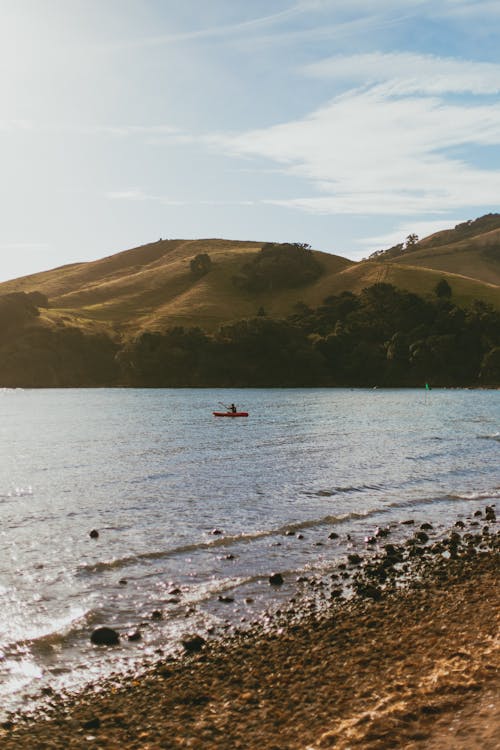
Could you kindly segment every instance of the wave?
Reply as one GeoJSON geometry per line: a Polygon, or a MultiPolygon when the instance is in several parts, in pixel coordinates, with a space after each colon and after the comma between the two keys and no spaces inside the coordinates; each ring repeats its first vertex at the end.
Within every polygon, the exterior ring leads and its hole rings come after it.
{"type": "MultiPolygon", "coordinates": [[[[76,571],[77,575],[87,575],[98,574],[150,561],[166,559],[187,554],[221,549],[238,545],[247,545],[270,537],[291,535],[309,529],[324,526],[340,525],[392,512],[398,508],[402,510],[440,503],[469,500],[474,501],[481,500],[492,501],[500,497],[500,487],[487,490],[458,493],[447,493],[428,497],[400,499],[363,511],[355,511],[337,515],[328,515],[285,524],[278,527],[264,529],[251,533],[221,535],[210,541],[199,541],[164,549],[156,550],[79,565],[76,571]]],[[[361,492],[367,489],[381,489],[372,485],[363,485],[359,488],[351,488],[352,492],[361,492]]],[[[316,495],[320,493],[308,493],[316,495]]]]}
{"type": "Polygon", "coordinates": [[[306,529],[324,525],[333,525],[367,517],[378,513],[382,510],[378,508],[364,512],[353,512],[337,516],[328,515],[321,518],[311,519],[293,523],[288,523],[280,527],[262,530],[257,532],[235,535],[222,536],[212,541],[202,541],[162,550],[151,551],[98,562],[85,564],[78,566],[77,573],[84,574],[101,573],[109,570],[122,568],[134,564],[151,560],[165,559],[179,555],[201,551],[228,547],[239,544],[249,544],[255,541],[275,536],[283,536],[291,532],[295,533],[306,529]]]}
{"type": "Polygon", "coordinates": [[[364,484],[360,485],[336,486],[330,489],[323,489],[313,492],[308,491],[303,493],[309,496],[320,496],[329,497],[338,494],[360,493],[368,490],[371,491],[380,491],[384,490],[384,486],[375,484],[364,484]]]}
{"type": "Polygon", "coordinates": [[[498,432],[492,434],[486,435],[476,435],[477,439],[488,440],[493,440],[499,442],[500,442],[500,433],[498,432]]]}
{"type": "Polygon", "coordinates": [[[82,625],[87,625],[98,619],[98,614],[97,610],[79,608],[71,611],[68,615],[52,621],[30,631],[24,633],[15,639],[1,644],[2,652],[9,653],[28,650],[43,652],[61,645],[82,630],[82,625]]]}

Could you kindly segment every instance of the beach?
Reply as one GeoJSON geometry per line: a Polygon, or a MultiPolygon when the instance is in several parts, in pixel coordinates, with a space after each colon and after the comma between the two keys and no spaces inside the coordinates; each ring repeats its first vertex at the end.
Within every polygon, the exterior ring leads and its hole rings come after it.
{"type": "Polygon", "coordinates": [[[400,545],[385,544],[374,557],[355,556],[327,577],[303,581],[301,591],[271,617],[244,630],[213,641],[185,639],[185,655],[160,661],[145,674],[122,677],[98,684],[70,697],[48,695],[46,708],[34,716],[13,715],[0,728],[0,746],[5,750],[25,748],[85,748],[158,750],[162,748],[301,750],[321,748],[382,750],[386,748],[453,748],[494,750],[500,729],[499,710],[499,539],[494,518],[490,514],[490,523],[479,528],[456,528],[433,544],[417,526],[413,538],[400,545]],[[346,598],[341,583],[348,582],[355,595],[346,598]]]}

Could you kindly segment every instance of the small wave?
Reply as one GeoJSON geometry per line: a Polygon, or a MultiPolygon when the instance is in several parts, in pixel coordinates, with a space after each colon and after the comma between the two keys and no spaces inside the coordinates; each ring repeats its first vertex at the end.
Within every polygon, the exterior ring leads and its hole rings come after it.
{"type": "Polygon", "coordinates": [[[33,490],[31,486],[25,487],[16,487],[4,495],[1,495],[1,497],[13,498],[14,497],[26,497],[33,496],[33,490]]]}
{"type": "Polygon", "coordinates": [[[478,434],[477,439],[488,440],[493,440],[499,442],[500,442],[500,433],[498,432],[497,432],[489,435],[479,435],[478,434]]]}
{"type": "Polygon", "coordinates": [[[329,489],[323,489],[313,492],[305,492],[304,494],[311,496],[319,496],[330,497],[338,494],[359,493],[366,491],[381,491],[384,489],[381,485],[373,484],[363,484],[361,485],[335,486],[329,489]]]}
{"type": "Polygon", "coordinates": [[[104,572],[125,567],[147,561],[164,559],[180,555],[233,546],[239,544],[249,544],[256,541],[274,536],[282,536],[291,531],[296,532],[318,526],[340,524],[352,520],[361,519],[380,512],[380,507],[371,511],[346,513],[338,516],[328,515],[321,518],[310,519],[293,523],[289,523],[277,528],[262,530],[258,532],[245,534],[222,536],[212,541],[194,543],[183,545],[169,549],[152,551],[78,566],[77,572],[82,575],[104,572]]]}
{"type": "Polygon", "coordinates": [[[68,615],[31,631],[27,631],[15,640],[1,645],[4,652],[12,652],[28,648],[34,651],[45,651],[62,644],[69,638],[81,630],[82,626],[89,623],[97,616],[97,611],[90,609],[77,609],[71,611],[68,615]]]}
{"type": "MultiPolygon", "coordinates": [[[[400,500],[390,503],[387,507],[392,509],[397,508],[406,508],[417,507],[423,505],[429,505],[453,501],[476,500],[493,500],[500,497],[500,488],[474,492],[452,493],[420,498],[411,498],[401,501],[400,500]]],[[[379,509],[380,513],[384,509],[379,509]]]]}

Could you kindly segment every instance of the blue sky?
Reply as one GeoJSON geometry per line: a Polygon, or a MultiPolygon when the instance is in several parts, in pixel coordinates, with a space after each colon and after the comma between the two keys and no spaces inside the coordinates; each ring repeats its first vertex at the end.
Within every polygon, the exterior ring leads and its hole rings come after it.
{"type": "Polygon", "coordinates": [[[493,0],[151,0],[0,0],[0,280],[73,262],[93,259],[160,238],[223,237],[237,239],[308,242],[315,248],[357,259],[402,240],[411,231],[423,235],[500,208],[500,2],[493,0]]]}

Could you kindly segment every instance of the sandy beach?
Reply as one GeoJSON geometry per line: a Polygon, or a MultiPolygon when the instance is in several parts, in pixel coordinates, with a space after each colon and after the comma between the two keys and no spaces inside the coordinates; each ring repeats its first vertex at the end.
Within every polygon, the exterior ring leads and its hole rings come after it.
{"type": "Polygon", "coordinates": [[[399,546],[385,544],[374,558],[352,559],[326,579],[305,581],[307,592],[297,595],[283,611],[275,614],[270,625],[257,624],[222,641],[195,644],[181,659],[164,661],[142,677],[128,677],[88,689],[73,699],[50,695],[47,710],[35,717],[14,716],[0,728],[0,746],[2,750],[84,748],[160,750],[170,748],[270,750],[370,748],[495,750],[500,729],[498,624],[500,609],[498,579],[500,542],[494,522],[485,527],[453,530],[443,540],[430,544],[417,528],[413,539],[399,546]],[[338,582],[349,580],[356,594],[345,600],[338,582]]]}

